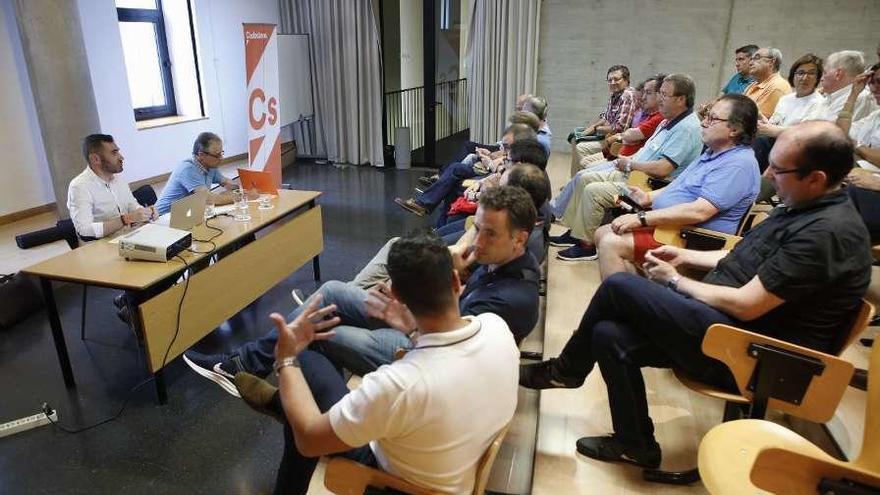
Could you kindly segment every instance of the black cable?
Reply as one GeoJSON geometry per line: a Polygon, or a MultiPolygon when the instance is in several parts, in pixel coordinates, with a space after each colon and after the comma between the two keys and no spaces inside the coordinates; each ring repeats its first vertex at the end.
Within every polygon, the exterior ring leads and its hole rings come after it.
{"type": "MultiPolygon", "coordinates": [[[[128,403],[135,391],[154,380],[155,376],[150,376],[130,389],[127,394],[119,410],[113,415],[88,426],[76,429],[68,429],[49,417],[55,411],[49,404],[44,402],[40,408],[52,425],[69,434],[75,434],[83,432],[108,423],[118,418],[126,408],[128,403]]],[[[188,274],[190,267],[184,258],[179,255],[175,255],[186,267],[184,271],[185,276],[184,288],[178,304],[175,332],[165,351],[160,369],[164,369],[171,349],[179,334],[182,305],[188,290],[189,280],[191,274],[188,274]]]]}
{"type": "Polygon", "coordinates": [[[207,239],[204,240],[192,238],[194,242],[205,243],[209,243],[212,247],[207,251],[198,251],[191,248],[187,248],[186,250],[192,253],[197,254],[209,254],[215,251],[217,248],[216,244],[212,241],[224,233],[223,229],[209,225],[209,219],[205,219],[205,227],[211,230],[217,232],[207,239]]]}

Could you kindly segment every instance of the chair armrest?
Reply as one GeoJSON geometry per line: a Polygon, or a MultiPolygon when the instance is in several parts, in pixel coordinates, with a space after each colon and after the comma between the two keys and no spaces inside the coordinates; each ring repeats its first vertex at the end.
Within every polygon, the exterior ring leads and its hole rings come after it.
{"type": "Polygon", "coordinates": [[[880,474],[857,467],[852,463],[840,461],[822,453],[817,453],[813,450],[795,451],[772,447],[759,451],[750,473],[751,482],[757,487],[772,493],[787,494],[818,493],[817,487],[822,478],[838,480],[846,479],[880,489],[880,474]]]}
{"type": "Polygon", "coordinates": [[[330,458],[325,468],[324,484],[327,489],[334,493],[342,495],[362,495],[368,486],[384,489],[391,489],[414,495],[436,495],[438,492],[417,486],[387,473],[341,457],[330,458]]]}
{"type": "Polygon", "coordinates": [[[619,142],[613,142],[609,147],[609,154],[615,157],[619,156],[620,150],[623,146],[623,144],[619,142]]]}
{"type": "Polygon", "coordinates": [[[851,363],[835,356],[793,344],[777,339],[724,324],[713,324],[707,331],[702,344],[703,353],[724,363],[731,371],[736,381],[740,393],[751,400],[753,395],[748,386],[758,361],[748,353],[749,344],[764,344],[788,351],[792,353],[822,361],[825,367],[821,375],[813,376],[801,403],[795,404],[770,398],[768,406],[817,423],[828,421],[832,416],[850,381],[854,368],[851,363]]]}
{"type": "Polygon", "coordinates": [[[723,239],[724,245],[718,249],[727,250],[731,250],[742,238],[734,235],[697,227],[672,225],[670,226],[656,226],[654,233],[654,239],[662,244],[680,247],[688,247],[688,237],[693,236],[697,237],[702,236],[723,239]]]}
{"type": "Polygon", "coordinates": [[[631,171],[627,180],[627,185],[637,187],[645,191],[652,191],[648,183],[648,175],[642,171],[636,170],[631,171]]]}

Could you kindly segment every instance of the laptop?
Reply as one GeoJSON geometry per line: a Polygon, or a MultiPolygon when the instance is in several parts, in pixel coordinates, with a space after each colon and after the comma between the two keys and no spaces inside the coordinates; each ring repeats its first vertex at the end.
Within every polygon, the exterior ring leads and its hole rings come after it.
{"type": "Polygon", "coordinates": [[[171,206],[170,215],[163,215],[154,222],[161,225],[166,225],[176,229],[185,230],[189,231],[195,226],[204,222],[205,218],[205,209],[209,192],[205,189],[194,193],[174,202],[171,206]]]}
{"type": "Polygon", "coordinates": [[[239,168],[239,178],[243,188],[247,190],[256,189],[262,194],[277,195],[277,187],[275,183],[272,174],[268,172],[239,168]]]}

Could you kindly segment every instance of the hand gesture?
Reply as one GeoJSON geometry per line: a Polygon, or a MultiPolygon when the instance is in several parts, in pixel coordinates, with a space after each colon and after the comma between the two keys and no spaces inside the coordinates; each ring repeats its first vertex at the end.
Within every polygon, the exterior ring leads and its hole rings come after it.
{"type": "Polygon", "coordinates": [[[627,172],[627,166],[630,165],[631,161],[630,157],[621,155],[615,161],[615,165],[618,170],[622,172],[627,172]]]}
{"type": "Polygon", "coordinates": [[[857,95],[861,93],[873,75],[874,71],[868,70],[855,78],[852,84],[851,94],[855,94],[857,95]]]}
{"type": "Polygon", "coordinates": [[[481,147],[478,147],[474,149],[478,156],[487,156],[491,153],[490,152],[489,150],[481,147]]]}
{"type": "Polygon", "coordinates": [[[467,271],[469,266],[476,262],[476,255],[473,246],[465,246],[453,245],[448,247],[452,258],[453,267],[464,281],[467,277],[461,276],[467,271]]]}
{"type": "Polygon", "coordinates": [[[393,328],[397,329],[407,335],[413,332],[418,327],[414,317],[405,304],[395,298],[386,284],[380,282],[368,291],[368,297],[365,302],[367,313],[370,317],[384,321],[393,328]]]}
{"type": "Polygon", "coordinates": [[[128,213],[127,216],[130,223],[135,224],[144,223],[148,221],[152,218],[153,214],[153,210],[148,207],[144,208],[138,208],[128,213]]]}
{"type": "Polygon", "coordinates": [[[647,278],[662,285],[666,285],[673,278],[678,275],[676,268],[670,263],[663,260],[655,254],[655,250],[650,250],[645,255],[645,262],[642,266],[645,271],[647,278]]]}
{"type": "Polygon", "coordinates": [[[614,219],[611,223],[611,229],[615,234],[620,235],[630,232],[634,229],[640,227],[641,223],[636,214],[624,214],[614,219]]]}
{"type": "Polygon", "coordinates": [[[269,316],[275,324],[278,331],[278,339],[275,349],[275,356],[277,360],[298,355],[303,350],[314,340],[326,340],[334,336],[335,332],[327,330],[339,324],[341,319],[337,316],[329,319],[324,319],[336,310],[336,305],[330,305],[319,309],[323,297],[318,293],[308,301],[305,308],[294,321],[288,324],[283,316],[278,313],[273,313],[269,316]]]}
{"type": "Polygon", "coordinates": [[[480,188],[480,184],[481,183],[477,182],[466,189],[463,193],[465,199],[472,202],[476,201],[480,188]]]}
{"type": "Polygon", "coordinates": [[[652,256],[657,259],[669,264],[674,267],[682,266],[687,263],[687,250],[685,249],[670,245],[665,245],[649,251],[652,256]]]}
{"type": "Polygon", "coordinates": [[[632,186],[628,186],[629,194],[627,195],[643,207],[647,207],[650,206],[651,200],[649,194],[638,187],[632,186]]]}

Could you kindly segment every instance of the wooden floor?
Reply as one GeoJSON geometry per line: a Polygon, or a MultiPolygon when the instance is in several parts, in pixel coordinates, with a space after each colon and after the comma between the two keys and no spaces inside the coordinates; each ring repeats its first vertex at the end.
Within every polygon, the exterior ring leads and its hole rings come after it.
{"type": "MultiPolygon", "coordinates": [[[[638,468],[595,461],[576,454],[575,441],[582,436],[605,434],[612,430],[605,388],[598,370],[594,370],[583,387],[575,390],[554,390],[541,392],[533,493],[556,495],[580,493],[615,494],[621,493],[648,494],[707,493],[700,483],[685,488],[644,483],[638,468]]],[[[663,450],[663,469],[683,469],[695,466],[697,447],[702,436],[721,420],[722,410],[721,402],[692,393],[677,382],[667,370],[647,369],[644,373],[651,415],[655,422],[657,439],[663,450]]],[[[554,357],[559,353],[574,329],[599,283],[597,262],[563,263],[554,258],[557,248],[550,248],[544,350],[545,357],[554,357]]],[[[55,215],[50,213],[0,227],[0,273],[7,273],[67,250],[63,241],[28,250],[19,250],[14,243],[14,234],[54,225],[55,215]]],[[[850,457],[859,451],[864,417],[864,392],[849,389],[836,417],[829,425],[850,457]]],[[[554,152],[548,169],[556,192],[568,179],[569,155],[554,152]]],[[[866,366],[868,349],[858,344],[844,354],[858,366],[866,366]]],[[[315,474],[309,494],[323,494],[323,461],[315,474]]],[[[563,227],[553,226],[553,234],[559,234],[563,227]]],[[[872,291],[880,295],[875,286],[872,291]]]]}

